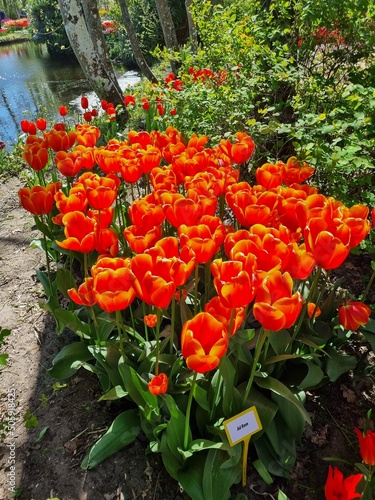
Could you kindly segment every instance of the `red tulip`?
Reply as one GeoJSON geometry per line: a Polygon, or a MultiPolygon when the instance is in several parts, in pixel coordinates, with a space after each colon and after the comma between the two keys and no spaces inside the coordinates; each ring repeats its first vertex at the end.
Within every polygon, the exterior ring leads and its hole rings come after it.
{"type": "Polygon", "coordinates": [[[326,500],[352,500],[356,498],[361,498],[361,494],[356,492],[356,488],[360,482],[364,478],[363,474],[357,474],[347,477],[345,480],[342,473],[337,467],[332,468],[330,465],[324,491],[326,500]]]}
{"type": "Polygon", "coordinates": [[[168,378],[166,374],[162,373],[158,375],[153,377],[151,381],[148,384],[149,391],[154,395],[157,395],[166,393],[168,389],[168,378]]]}
{"type": "Polygon", "coordinates": [[[82,96],[81,99],[81,106],[83,109],[87,109],[89,106],[89,102],[87,97],[86,96],[82,96]]]}
{"type": "Polygon", "coordinates": [[[365,435],[357,428],[355,428],[359,442],[361,456],[364,463],[370,466],[375,466],[375,432],[368,430],[365,435]]]}
{"type": "Polygon", "coordinates": [[[59,112],[60,116],[64,117],[64,115],[65,117],[68,111],[66,106],[59,106],[59,112]]]}
{"type": "Polygon", "coordinates": [[[82,186],[75,186],[70,189],[68,196],[66,196],[62,190],[57,191],[54,197],[56,202],[56,207],[60,212],[60,216],[54,217],[54,222],[57,224],[62,225],[62,216],[68,213],[76,211],[85,212],[88,204],[87,200],[86,193],[82,186]]]}
{"type": "Polygon", "coordinates": [[[78,153],[74,152],[58,151],[55,156],[54,161],[60,173],[66,177],[74,177],[78,173],[81,168],[80,163],[77,159],[78,157],[78,153]]]}
{"type": "Polygon", "coordinates": [[[124,101],[125,107],[128,107],[130,105],[134,106],[135,104],[135,99],[133,95],[125,95],[124,97],[124,101]]]}
{"type": "Polygon", "coordinates": [[[371,312],[370,308],[364,303],[350,300],[345,304],[341,305],[338,310],[339,322],[345,329],[350,330],[357,330],[361,325],[365,325],[368,323],[371,312]]]}
{"type": "Polygon", "coordinates": [[[128,210],[130,219],[133,225],[142,225],[144,224],[150,227],[162,224],[165,218],[164,212],[161,206],[155,203],[153,194],[151,194],[135,201],[131,205],[128,210]]]}
{"type": "Polygon", "coordinates": [[[266,276],[263,280],[257,291],[253,311],[254,316],[262,325],[266,329],[276,331],[291,327],[297,319],[302,309],[302,298],[299,292],[293,293],[293,282],[288,272],[283,274],[279,271],[275,271],[266,276]]]}
{"type": "Polygon", "coordinates": [[[96,234],[95,247],[99,254],[110,254],[113,258],[118,254],[119,250],[119,243],[117,234],[110,228],[97,228],[96,234]]]}
{"type": "Polygon", "coordinates": [[[286,164],[282,164],[282,169],[283,183],[289,186],[293,184],[299,184],[304,182],[315,173],[315,168],[309,167],[307,163],[299,160],[295,157],[290,157],[286,164]]]}
{"type": "Polygon", "coordinates": [[[46,129],[47,123],[46,119],[42,118],[38,118],[36,121],[36,125],[37,127],[40,131],[44,131],[46,129]]]}
{"type": "Polygon", "coordinates": [[[282,162],[277,162],[276,164],[272,164],[268,163],[265,164],[261,167],[257,169],[255,174],[257,183],[269,190],[281,185],[283,180],[282,171],[282,167],[281,169],[282,162]]]}
{"type": "Polygon", "coordinates": [[[228,344],[228,337],[224,325],[207,312],[198,313],[193,319],[187,321],[183,326],[181,334],[181,344],[182,354],[186,361],[188,368],[199,373],[203,373],[212,370],[218,366],[221,357],[225,355],[228,344]]]}

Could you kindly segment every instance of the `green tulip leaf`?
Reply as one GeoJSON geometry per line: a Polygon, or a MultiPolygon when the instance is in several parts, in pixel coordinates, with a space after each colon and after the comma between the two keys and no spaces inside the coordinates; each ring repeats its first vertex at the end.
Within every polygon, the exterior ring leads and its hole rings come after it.
{"type": "Polygon", "coordinates": [[[76,342],[68,345],[63,348],[52,361],[52,367],[47,370],[50,376],[57,379],[66,379],[73,375],[83,364],[85,362],[92,359],[93,357],[89,351],[87,345],[83,342],[76,342]]]}
{"type": "Polygon", "coordinates": [[[119,360],[118,369],[124,384],[125,389],[129,394],[133,401],[143,410],[145,410],[147,405],[158,413],[158,403],[157,396],[154,395],[149,391],[147,382],[143,379],[140,376],[133,368],[126,364],[124,362],[122,358],[119,360]]]}
{"type": "Polygon", "coordinates": [[[340,353],[332,346],[327,346],[326,350],[329,357],[326,362],[326,372],[330,380],[330,381],[334,382],[342,375],[352,370],[356,367],[357,363],[356,356],[344,355],[340,353]]]}
{"type": "Polygon", "coordinates": [[[111,455],[125,447],[134,441],[140,432],[141,429],[139,420],[138,411],[134,409],[135,410],[128,410],[117,416],[108,430],[92,447],[81,463],[81,468],[85,470],[94,468],[111,455]]]}
{"type": "Polygon", "coordinates": [[[283,383],[276,379],[269,376],[265,378],[261,377],[256,377],[255,381],[258,386],[264,389],[267,389],[283,397],[289,401],[299,410],[305,421],[311,424],[311,420],[308,413],[301,403],[292,392],[283,383]]]}
{"type": "Polygon", "coordinates": [[[119,399],[127,396],[129,394],[120,386],[118,385],[112,388],[112,389],[102,396],[100,397],[98,401],[111,401],[119,399]]]}

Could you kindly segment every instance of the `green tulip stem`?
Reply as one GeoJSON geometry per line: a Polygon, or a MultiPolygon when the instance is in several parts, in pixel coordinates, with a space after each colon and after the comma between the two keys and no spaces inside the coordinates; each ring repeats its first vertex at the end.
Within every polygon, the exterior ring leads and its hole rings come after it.
{"type": "Polygon", "coordinates": [[[232,336],[231,335],[231,332],[234,319],[235,313],[235,309],[232,309],[230,318],[229,323],[228,330],[227,334],[228,332],[228,337],[232,336]]]}
{"type": "Polygon", "coordinates": [[[116,321],[119,338],[120,346],[120,352],[122,356],[123,354],[123,344],[122,325],[122,321],[121,312],[117,310],[116,313],[116,321]]]}
{"type": "MultiPolygon", "coordinates": [[[[145,339],[147,343],[149,342],[148,331],[148,327],[146,323],[144,321],[144,325],[145,339]]],[[[142,301],[143,318],[144,317],[146,316],[146,306],[145,302],[142,301]]]]}
{"type": "MultiPolygon", "coordinates": [[[[292,337],[288,344],[285,352],[289,352],[289,349],[295,339],[296,338],[301,327],[304,319],[306,315],[307,308],[307,304],[312,301],[314,301],[314,297],[315,297],[318,290],[318,285],[320,277],[323,269],[319,266],[318,268],[310,289],[305,303],[300,314],[297,324],[293,331],[292,337]]],[[[317,305],[320,299],[319,295],[319,300],[315,301],[317,305]]]]}
{"type": "Polygon", "coordinates": [[[158,376],[159,374],[159,369],[160,349],[160,326],[162,314],[162,310],[161,309],[157,309],[157,321],[155,333],[156,341],[156,350],[155,371],[155,375],[158,376]]]}
{"type": "Polygon", "coordinates": [[[184,450],[187,450],[188,446],[189,437],[190,421],[190,416],[193,397],[193,394],[197,376],[197,372],[194,372],[192,383],[190,388],[189,397],[187,405],[185,421],[184,438],[184,450]]]}
{"type": "MultiPolygon", "coordinates": [[[[46,264],[48,277],[50,290],[52,296],[52,282],[50,266],[49,253],[48,255],[47,239],[45,234],[43,231],[43,237],[44,247],[46,259],[46,264]]],[[[41,222],[45,224],[44,218],[42,214],[41,217],[41,222]]]]}
{"type": "Polygon", "coordinates": [[[256,370],[262,349],[265,342],[267,338],[269,331],[262,327],[261,331],[260,331],[253,360],[253,363],[249,379],[246,388],[243,399],[243,406],[245,406],[247,400],[252,386],[256,370]]]}
{"type": "Polygon", "coordinates": [[[98,324],[94,308],[95,307],[91,306],[89,308],[91,317],[93,321],[95,330],[95,332],[98,343],[101,341],[98,326],[98,324]]]}
{"type": "Polygon", "coordinates": [[[199,269],[199,265],[197,262],[195,269],[195,281],[194,300],[194,317],[197,313],[198,305],[198,285],[199,275],[198,276],[199,269]]]}
{"type": "Polygon", "coordinates": [[[85,278],[88,277],[88,254],[86,253],[84,253],[84,276],[85,278]]]}
{"type": "Polygon", "coordinates": [[[375,278],[375,266],[371,277],[362,295],[361,300],[363,301],[366,299],[369,292],[371,288],[373,282],[375,278]]]}
{"type": "MultiPolygon", "coordinates": [[[[175,318],[176,300],[174,295],[172,299],[171,314],[171,323],[170,342],[170,354],[173,354],[174,337],[175,331],[175,318]]],[[[182,290],[181,293],[182,295],[182,290]]]]}
{"type": "Polygon", "coordinates": [[[205,265],[205,305],[209,300],[209,298],[211,286],[211,277],[212,277],[210,268],[211,262],[211,258],[205,265]]]}

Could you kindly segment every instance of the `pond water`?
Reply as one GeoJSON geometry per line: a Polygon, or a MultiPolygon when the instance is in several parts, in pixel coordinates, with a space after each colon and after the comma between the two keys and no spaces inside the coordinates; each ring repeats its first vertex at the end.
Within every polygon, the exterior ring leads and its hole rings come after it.
{"type": "MultiPolygon", "coordinates": [[[[58,106],[62,105],[79,107],[80,95],[87,95],[95,100],[95,94],[91,93],[89,85],[77,61],[73,58],[50,57],[44,45],[37,45],[31,42],[23,42],[9,45],[0,45],[0,141],[4,141],[9,149],[15,143],[20,132],[20,120],[25,119],[34,120],[40,116],[52,119],[58,119],[58,106]]],[[[137,72],[127,72],[118,79],[122,88],[135,84],[140,79],[137,72]]]]}

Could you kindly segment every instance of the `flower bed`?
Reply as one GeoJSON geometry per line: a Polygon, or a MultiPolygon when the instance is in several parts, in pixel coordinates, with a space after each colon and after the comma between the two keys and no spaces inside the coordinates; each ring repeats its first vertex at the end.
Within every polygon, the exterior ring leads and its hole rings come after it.
{"type": "MultiPolygon", "coordinates": [[[[246,478],[246,465],[250,435],[252,464],[267,483],[274,475],[288,478],[295,462],[297,442],[310,418],[304,406],[307,391],[339,377],[356,366],[356,357],[346,355],[342,348],[356,329],[371,340],[375,330],[369,307],[330,285],[329,275],[370,232],[369,209],[361,204],[349,208],[306,182],[314,175],[314,169],[292,157],[285,163],[266,164],[256,170],[256,185],[240,180],[239,166],[248,164],[256,146],[250,136],[242,132],[211,146],[207,136],[185,138],[173,126],[161,131],[130,131],[126,140],[112,139],[102,141],[100,129],[87,123],[68,131],[62,122],[48,130],[45,119],[21,124],[27,136],[23,158],[34,171],[34,185],[19,190],[20,203],[33,214],[42,238],[34,243],[46,253],[47,273],[37,272],[48,299],[41,305],[54,316],[58,333],[68,326],[79,339],[63,348],[48,370],[53,378],[65,379],[82,367],[98,375],[103,391],[101,401],[123,400],[123,411],[83,460],[82,467],[88,470],[134,440],[141,431],[148,437],[150,450],[161,454],[165,467],[193,499],[229,498],[231,485],[246,478]],[[227,427],[233,419],[238,425],[251,428],[236,440],[227,427]]],[[[330,469],[327,490],[340,479],[337,469],[330,469]]]]}

